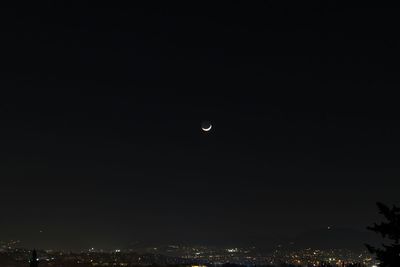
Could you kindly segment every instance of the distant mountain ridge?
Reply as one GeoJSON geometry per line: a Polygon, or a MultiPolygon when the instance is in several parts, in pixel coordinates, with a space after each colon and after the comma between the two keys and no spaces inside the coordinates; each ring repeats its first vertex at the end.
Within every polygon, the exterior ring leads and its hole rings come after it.
{"type": "Polygon", "coordinates": [[[364,243],[377,244],[380,238],[373,233],[367,231],[363,231],[347,228],[324,228],[326,229],[321,229],[309,231],[297,236],[289,241],[288,244],[293,248],[299,249],[311,247],[313,248],[328,249],[336,248],[341,249],[361,250],[365,250],[364,243]]]}
{"type": "Polygon", "coordinates": [[[287,249],[289,250],[310,248],[321,249],[347,249],[355,251],[361,251],[366,249],[364,243],[375,244],[380,244],[380,237],[366,230],[365,231],[348,228],[337,228],[333,227],[329,228],[311,230],[289,238],[288,237],[284,238],[260,236],[255,236],[252,242],[240,242],[240,238],[234,242],[233,238],[229,240],[221,240],[215,243],[211,242],[207,244],[184,242],[177,241],[168,243],[150,242],[141,242],[131,243],[124,248],[128,248],[140,251],[146,248],[165,246],[170,244],[183,245],[201,245],[213,247],[254,247],[255,250],[266,253],[269,252],[278,246],[282,249],[287,249]]]}

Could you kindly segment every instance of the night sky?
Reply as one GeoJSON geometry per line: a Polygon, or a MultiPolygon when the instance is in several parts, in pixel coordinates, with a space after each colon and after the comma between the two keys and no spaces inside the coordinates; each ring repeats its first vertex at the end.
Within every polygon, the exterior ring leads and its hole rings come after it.
{"type": "Polygon", "coordinates": [[[311,230],[333,227],[363,230],[378,218],[375,202],[398,203],[400,183],[400,114],[399,101],[395,93],[399,87],[399,55],[398,10],[391,8],[341,6],[332,1],[316,4],[290,3],[279,1],[259,1],[252,3],[151,4],[139,6],[112,6],[108,3],[70,5],[67,0],[3,9],[0,111],[0,239],[17,238],[32,246],[70,248],[127,246],[132,242],[185,242],[201,244],[258,244],[298,235],[311,230]],[[212,122],[212,131],[201,131],[202,121],[212,122]]]}

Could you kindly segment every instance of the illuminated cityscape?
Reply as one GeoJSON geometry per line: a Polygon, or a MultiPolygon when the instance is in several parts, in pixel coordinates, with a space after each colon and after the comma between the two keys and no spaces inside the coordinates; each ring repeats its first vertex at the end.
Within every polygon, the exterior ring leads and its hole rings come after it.
{"type": "MultiPolygon", "coordinates": [[[[292,251],[279,247],[268,253],[261,253],[254,247],[229,247],[223,248],[219,247],[172,245],[144,248],[139,251],[131,249],[117,249],[110,251],[100,249],[92,248],[85,251],[75,252],[71,252],[47,250],[39,250],[37,256],[41,266],[131,266],[213,266],[225,265],[262,266],[339,266],[337,267],[350,266],[360,266],[371,267],[376,266],[376,262],[367,251],[356,252],[346,249],[332,249],[326,250],[310,248],[292,251]]],[[[32,251],[26,249],[18,248],[18,242],[12,241],[8,242],[2,242],[2,247],[0,251],[0,267],[8,261],[9,266],[26,266],[26,263],[30,256],[32,251]]]]}

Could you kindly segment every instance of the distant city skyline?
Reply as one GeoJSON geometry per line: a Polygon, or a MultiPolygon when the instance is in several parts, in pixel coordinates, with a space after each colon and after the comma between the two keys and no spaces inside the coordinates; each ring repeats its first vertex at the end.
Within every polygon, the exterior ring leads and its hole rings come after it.
{"type": "Polygon", "coordinates": [[[353,264],[361,264],[360,267],[372,267],[376,266],[376,262],[366,250],[353,250],[338,248],[323,249],[314,247],[300,249],[289,246],[279,245],[268,251],[263,252],[254,247],[224,247],[202,246],[172,245],[165,245],[167,246],[151,247],[136,249],[125,249],[105,250],[92,248],[76,252],[55,250],[35,250],[31,251],[23,248],[10,246],[0,248],[0,264],[4,264],[4,255],[7,255],[8,261],[15,262],[14,266],[22,266],[31,253],[30,266],[35,267],[39,265],[52,266],[59,264],[69,266],[87,266],[107,266],[111,265],[124,266],[148,266],[156,264],[163,266],[170,266],[174,265],[187,266],[204,266],[230,264],[235,264],[243,266],[281,266],[281,264],[292,264],[296,266],[300,265],[325,266],[324,264],[329,264],[340,267],[355,266],[353,264]]]}

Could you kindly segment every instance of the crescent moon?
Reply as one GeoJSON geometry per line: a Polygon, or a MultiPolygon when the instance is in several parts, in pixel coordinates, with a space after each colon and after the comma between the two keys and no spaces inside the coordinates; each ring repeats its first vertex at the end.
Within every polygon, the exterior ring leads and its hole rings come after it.
{"type": "Polygon", "coordinates": [[[207,132],[211,130],[212,126],[210,123],[210,126],[206,128],[203,128],[202,126],[203,131],[206,131],[207,132]]]}

